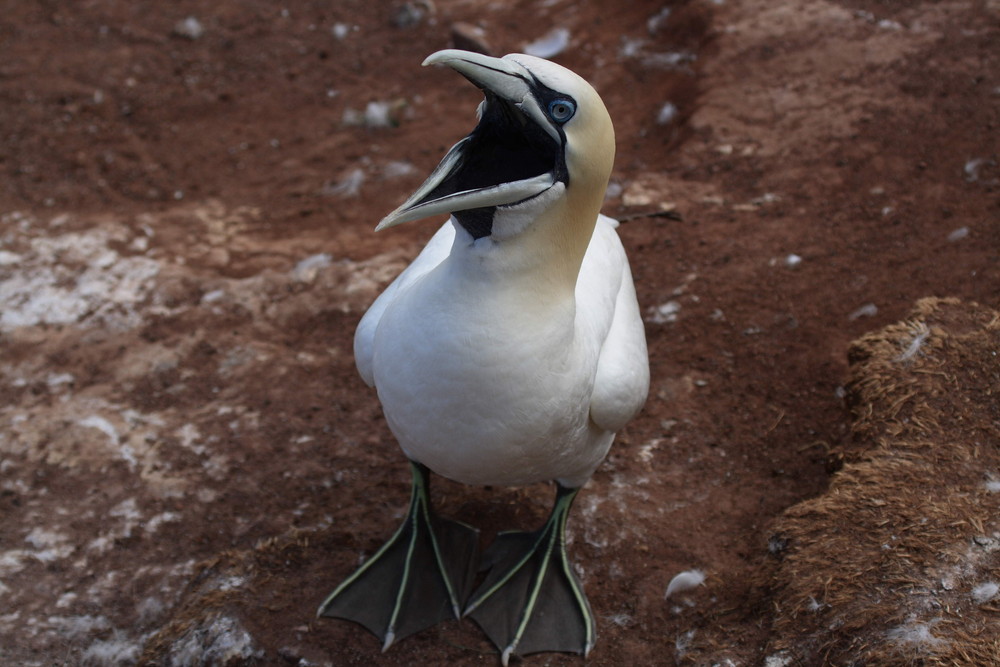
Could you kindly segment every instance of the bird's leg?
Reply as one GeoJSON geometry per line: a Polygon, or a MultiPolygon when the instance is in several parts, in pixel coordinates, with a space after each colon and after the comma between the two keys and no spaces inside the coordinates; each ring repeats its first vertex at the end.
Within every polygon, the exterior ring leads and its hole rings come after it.
{"type": "Polygon", "coordinates": [[[565,528],[570,507],[580,488],[571,489],[559,485],[552,513],[542,528],[535,532],[508,532],[499,534],[484,556],[485,564],[491,568],[484,582],[473,595],[465,610],[483,629],[501,651],[503,664],[507,665],[510,656],[545,651],[560,651],[587,654],[593,646],[595,638],[595,623],[588,601],[568,559],[565,542],[565,528]]]}
{"type": "Polygon", "coordinates": [[[409,510],[398,530],[377,552],[342,583],[325,599],[318,611],[319,616],[344,618],[359,623],[383,640],[383,652],[395,641],[449,618],[460,618],[462,604],[472,587],[478,565],[478,531],[465,524],[440,518],[432,509],[429,494],[429,471],[424,465],[411,461],[413,484],[409,510]]]}

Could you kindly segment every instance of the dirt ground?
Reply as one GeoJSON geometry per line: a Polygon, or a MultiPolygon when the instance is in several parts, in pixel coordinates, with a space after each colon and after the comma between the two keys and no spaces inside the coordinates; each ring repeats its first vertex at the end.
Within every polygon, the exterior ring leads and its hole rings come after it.
{"type": "MultiPolygon", "coordinates": [[[[605,212],[620,219],[647,325],[652,377],[650,398],[580,497],[570,523],[571,549],[599,623],[591,664],[787,665],[770,644],[777,609],[772,588],[774,528],[788,509],[822,495],[852,444],[851,417],[845,405],[850,341],[902,318],[922,296],[952,296],[998,308],[1000,298],[1000,2],[776,0],[603,3],[591,0],[288,3],[176,2],[5,3],[0,25],[0,640],[0,663],[16,665],[221,664],[497,664],[494,649],[470,621],[444,623],[379,654],[379,642],[353,623],[313,618],[322,597],[393,531],[408,498],[409,471],[351,357],[352,331],[368,304],[438,226],[431,220],[373,234],[374,224],[417,186],[448,148],[472,128],[479,93],[451,71],[418,66],[426,54],[472,39],[503,55],[564,27],[569,44],[554,58],[595,83],[616,122],[618,154],[605,212]],[[689,568],[705,571],[705,585],[665,599],[671,577],[689,568]]],[[[474,523],[485,532],[535,526],[545,518],[553,489],[477,489],[438,480],[434,498],[444,514],[474,523]]],[[[580,664],[580,658],[548,654],[526,658],[525,664],[580,664]]]]}

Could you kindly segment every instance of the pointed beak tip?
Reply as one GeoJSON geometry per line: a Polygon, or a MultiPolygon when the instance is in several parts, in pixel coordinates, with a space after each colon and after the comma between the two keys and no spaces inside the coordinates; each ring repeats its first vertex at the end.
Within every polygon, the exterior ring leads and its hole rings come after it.
{"type": "Polygon", "coordinates": [[[456,59],[457,54],[463,53],[461,51],[454,49],[446,49],[435,52],[426,57],[422,64],[423,67],[439,64],[446,64],[448,61],[456,59]]]}
{"type": "Polygon", "coordinates": [[[376,226],[374,231],[377,232],[396,226],[405,222],[411,221],[420,218],[417,216],[407,215],[411,210],[404,205],[384,217],[376,226]]]}

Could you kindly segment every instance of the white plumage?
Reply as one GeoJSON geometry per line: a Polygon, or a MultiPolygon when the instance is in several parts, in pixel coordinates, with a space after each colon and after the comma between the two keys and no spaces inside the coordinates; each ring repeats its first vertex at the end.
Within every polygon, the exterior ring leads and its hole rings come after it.
{"type": "Polygon", "coordinates": [[[532,285],[531,275],[504,268],[488,271],[477,258],[479,246],[496,245],[489,239],[474,240],[454,219],[444,224],[410,266],[379,297],[361,321],[354,339],[358,370],[368,384],[377,388],[389,425],[406,455],[444,476],[463,483],[517,485],[555,479],[572,488],[583,485],[606,454],[614,435],[642,406],[648,385],[645,339],[627,258],[616,231],[617,222],[603,215],[597,220],[572,298],[543,293],[532,285]]]}

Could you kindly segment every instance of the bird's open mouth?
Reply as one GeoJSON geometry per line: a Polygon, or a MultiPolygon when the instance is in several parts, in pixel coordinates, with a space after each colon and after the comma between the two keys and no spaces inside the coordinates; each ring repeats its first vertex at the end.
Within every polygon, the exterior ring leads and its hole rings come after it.
{"type": "MultiPolygon", "coordinates": [[[[486,90],[486,101],[480,123],[461,145],[461,153],[448,174],[429,192],[418,201],[418,205],[459,193],[478,191],[508,185],[542,176],[551,175],[553,182],[560,180],[565,170],[561,147],[552,137],[512,103],[486,90]]],[[[470,201],[468,208],[475,208],[475,201],[470,201]]],[[[517,204],[516,200],[506,204],[517,204]]]]}
{"type": "Polygon", "coordinates": [[[565,183],[568,178],[564,152],[564,136],[559,128],[550,127],[534,96],[531,75],[517,63],[466,52],[445,50],[432,55],[424,64],[445,64],[455,69],[483,91],[486,97],[477,127],[449,151],[427,179],[407,201],[383,219],[376,230],[443,213],[452,213],[475,239],[489,234],[496,208],[513,206],[538,196],[560,181],[565,183]]]}

